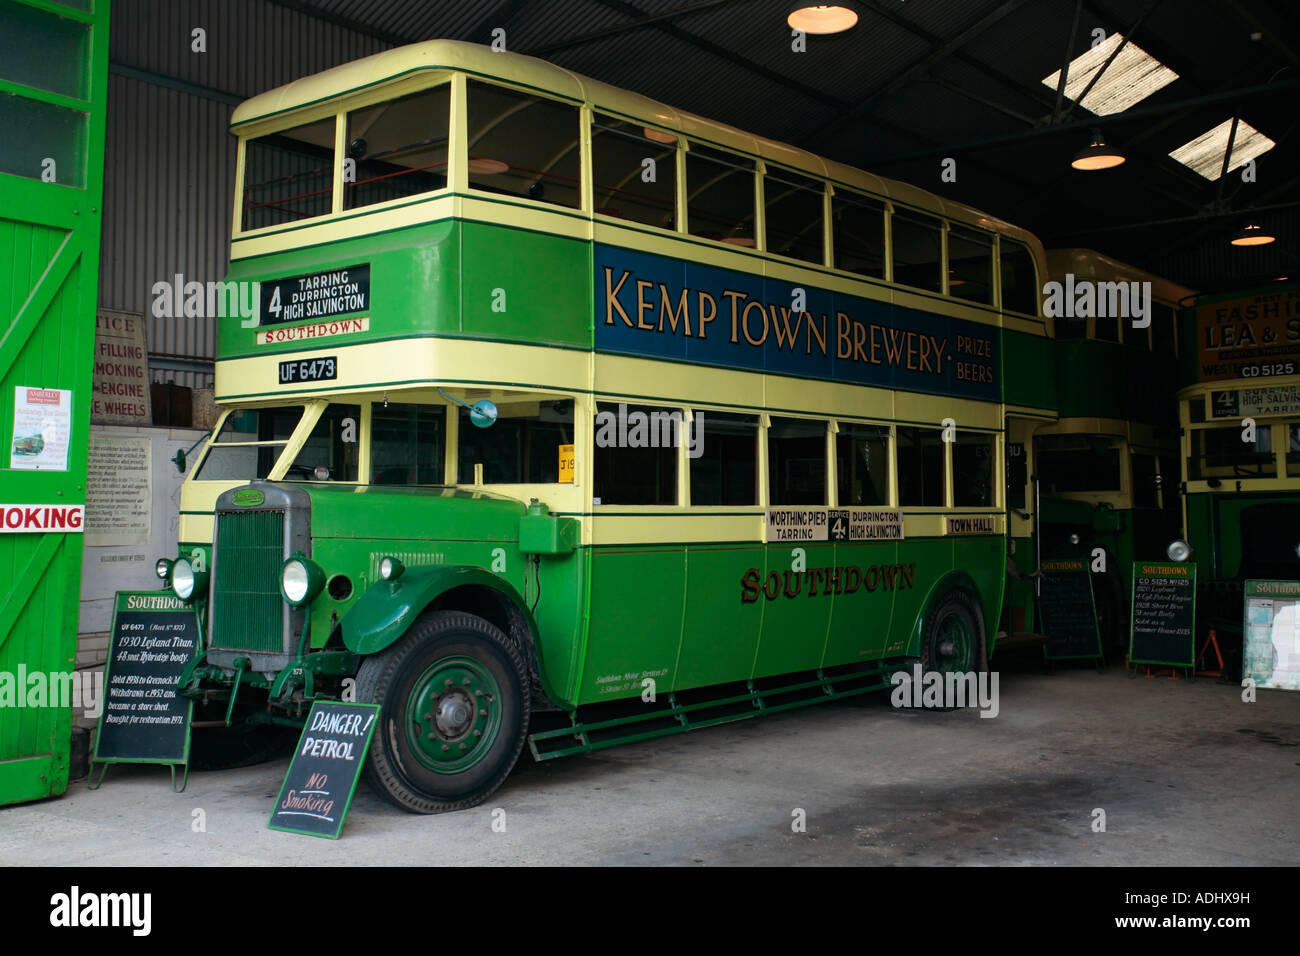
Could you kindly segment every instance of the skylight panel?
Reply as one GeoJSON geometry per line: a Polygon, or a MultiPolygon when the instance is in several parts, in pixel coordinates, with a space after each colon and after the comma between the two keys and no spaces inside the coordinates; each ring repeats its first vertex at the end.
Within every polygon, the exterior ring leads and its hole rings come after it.
{"type": "MultiPolygon", "coordinates": [[[[1178,74],[1151,56],[1131,41],[1126,45],[1081,102],[1081,106],[1098,115],[1111,115],[1125,110],[1178,79],[1178,74]]],[[[1069,65],[1065,95],[1075,101],[1123,40],[1122,34],[1113,33],[1104,41],[1073,60],[1069,65]]],[[[1041,81],[1053,90],[1057,88],[1062,71],[1058,70],[1041,81]]]]}
{"type": "MultiPolygon", "coordinates": [[[[1223,161],[1227,146],[1232,123],[1230,118],[1203,134],[1171,152],[1170,156],[1211,181],[1219,179],[1223,171],[1223,161]]],[[[1232,154],[1227,171],[1231,172],[1276,146],[1274,141],[1251,126],[1243,120],[1239,120],[1233,143],[1232,154]]]]}

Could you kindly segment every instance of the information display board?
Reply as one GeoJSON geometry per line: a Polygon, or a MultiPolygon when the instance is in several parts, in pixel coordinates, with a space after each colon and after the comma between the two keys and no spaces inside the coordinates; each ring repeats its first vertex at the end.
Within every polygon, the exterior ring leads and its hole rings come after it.
{"type": "Polygon", "coordinates": [[[196,608],[167,592],[117,592],[105,670],[104,705],[97,734],[94,761],[103,765],[116,762],[172,764],[173,786],[176,766],[188,764],[192,701],[177,693],[178,679],[201,645],[201,632],[196,608]]]}
{"type": "Polygon", "coordinates": [[[1247,580],[1244,591],[1244,653],[1243,676],[1252,679],[1258,687],[1300,691],[1300,581],[1247,580]]]}
{"type": "Polygon", "coordinates": [[[313,704],[268,823],[270,829],[338,839],[353,797],[379,713],[379,704],[318,701],[313,704]]]}
{"type": "Polygon", "coordinates": [[[1194,564],[1167,562],[1138,562],[1134,563],[1132,578],[1131,631],[1129,654],[1129,664],[1157,664],[1189,668],[1193,667],[1195,651],[1194,644],[1195,588],[1196,568],[1194,564]]]}
{"type": "Polygon", "coordinates": [[[1090,575],[1087,565],[1082,559],[1056,559],[1041,562],[1043,577],[1039,597],[1039,606],[1043,631],[1048,639],[1043,654],[1049,659],[1102,659],[1103,654],[1096,615],[1090,575]]]}

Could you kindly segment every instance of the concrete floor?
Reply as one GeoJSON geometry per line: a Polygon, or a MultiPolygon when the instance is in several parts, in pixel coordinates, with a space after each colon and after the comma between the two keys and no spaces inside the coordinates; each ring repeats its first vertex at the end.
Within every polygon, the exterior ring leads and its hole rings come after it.
{"type": "Polygon", "coordinates": [[[1208,680],[1126,679],[1120,671],[1069,670],[1049,676],[1030,670],[1001,673],[1001,713],[984,720],[974,711],[939,713],[893,710],[886,701],[837,703],[528,767],[480,808],[427,818],[393,809],[361,785],[339,842],[277,832],[264,827],[288,761],[239,770],[192,775],[184,794],[171,794],[164,767],[112,767],[102,789],[93,793],[77,781],[63,798],[0,809],[0,863],[57,865],[434,864],[832,864],[1294,865],[1300,862],[1295,799],[1300,790],[1300,693],[1262,691],[1256,704],[1241,703],[1239,689],[1208,680]],[[1106,833],[1091,832],[1094,807],[1106,810],[1106,833]],[[806,833],[791,832],[793,809],[806,810],[806,833]],[[207,833],[190,829],[196,807],[205,811],[207,833]],[[494,808],[505,809],[505,833],[492,831],[494,808]]]}

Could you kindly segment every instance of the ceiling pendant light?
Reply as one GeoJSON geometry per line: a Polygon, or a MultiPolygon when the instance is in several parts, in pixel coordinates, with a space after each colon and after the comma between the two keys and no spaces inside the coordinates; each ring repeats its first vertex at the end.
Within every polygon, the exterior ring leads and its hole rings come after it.
{"type": "Polygon", "coordinates": [[[1230,240],[1230,244],[1240,247],[1248,247],[1266,245],[1274,242],[1276,238],[1270,231],[1265,229],[1257,223],[1251,221],[1234,234],[1230,240]]]}
{"type": "Polygon", "coordinates": [[[1077,154],[1071,162],[1072,167],[1079,170],[1092,171],[1112,168],[1125,162],[1126,158],[1120,150],[1106,145],[1103,135],[1099,129],[1094,129],[1092,133],[1091,144],[1077,154]]]}
{"type": "Polygon", "coordinates": [[[795,2],[790,5],[787,21],[790,28],[812,34],[831,34],[846,31],[858,23],[858,13],[847,0],[842,0],[838,3],[828,4],[817,4],[805,2],[795,2]]]}

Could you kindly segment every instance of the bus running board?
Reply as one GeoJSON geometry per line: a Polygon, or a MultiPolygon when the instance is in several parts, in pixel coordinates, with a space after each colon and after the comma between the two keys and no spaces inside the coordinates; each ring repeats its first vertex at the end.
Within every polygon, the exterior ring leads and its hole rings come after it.
{"type": "Polygon", "coordinates": [[[569,721],[562,726],[538,731],[529,735],[530,750],[538,761],[573,755],[839,699],[863,694],[891,687],[889,675],[905,666],[903,660],[836,667],[773,678],[763,678],[660,695],[660,702],[644,702],[639,698],[583,706],[565,716],[569,721]]]}

